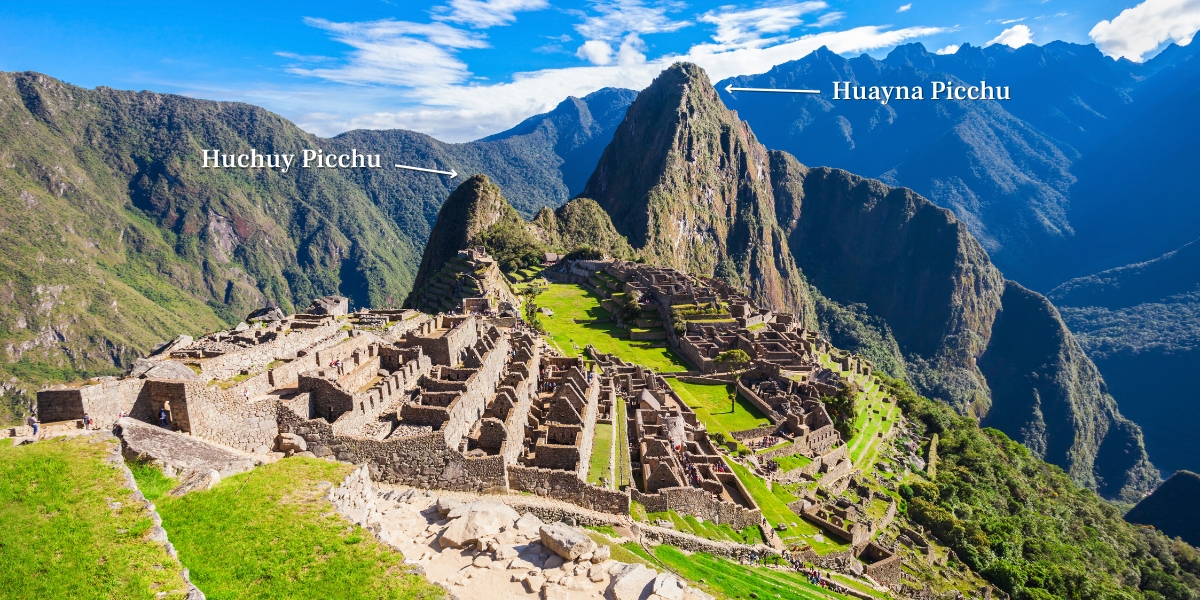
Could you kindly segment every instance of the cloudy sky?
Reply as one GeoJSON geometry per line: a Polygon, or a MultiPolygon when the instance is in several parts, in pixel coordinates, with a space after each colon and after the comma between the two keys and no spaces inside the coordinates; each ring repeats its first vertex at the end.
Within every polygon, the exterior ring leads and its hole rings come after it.
{"type": "Polygon", "coordinates": [[[867,53],[880,58],[898,43],[920,42],[932,51],[954,52],[960,44],[1043,44],[1055,40],[1097,45],[1106,55],[1143,62],[1171,43],[1189,44],[1200,25],[1200,0],[851,0],[794,0],[734,3],[730,0],[377,0],[354,2],[227,2],[211,0],[200,10],[172,2],[12,2],[0,4],[0,71],[36,70],[78,85],[177,93],[204,98],[250,102],[278,112],[313,133],[332,135],[354,128],[404,128],[425,132],[445,141],[468,141],[506,129],[530,115],[548,110],[569,95],[581,96],[607,85],[641,89],[670,62],[687,59],[703,66],[714,81],[732,75],[760,73],[774,65],[801,57],[823,45],[846,56],[867,53]]]}

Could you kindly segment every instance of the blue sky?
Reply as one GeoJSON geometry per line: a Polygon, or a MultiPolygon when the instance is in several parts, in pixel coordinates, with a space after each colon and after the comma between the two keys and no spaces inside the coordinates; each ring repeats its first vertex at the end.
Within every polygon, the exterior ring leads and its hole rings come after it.
{"type": "Polygon", "coordinates": [[[700,63],[714,79],[763,72],[776,64],[802,57],[823,44],[846,56],[865,52],[880,57],[898,43],[921,42],[932,51],[950,52],[961,43],[1043,44],[1055,40],[1097,44],[1106,54],[1144,61],[1169,42],[1188,43],[1200,25],[1200,0],[853,0],[774,0],[762,2],[683,0],[478,0],[323,2],[211,2],[190,6],[169,2],[0,2],[0,71],[35,70],[84,87],[106,86],[250,102],[277,112],[316,134],[331,135],[354,128],[405,128],[424,132],[447,141],[467,141],[506,129],[526,117],[550,109],[568,95],[582,95],[606,85],[642,89],[663,67],[680,58],[700,63]]]}

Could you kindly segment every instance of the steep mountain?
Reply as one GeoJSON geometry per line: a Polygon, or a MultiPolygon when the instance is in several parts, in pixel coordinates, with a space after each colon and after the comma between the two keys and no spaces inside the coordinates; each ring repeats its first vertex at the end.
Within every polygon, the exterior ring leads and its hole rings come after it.
{"type": "Polygon", "coordinates": [[[416,281],[404,305],[430,312],[452,310],[456,298],[471,297],[474,293],[464,295],[463,284],[468,285],[467,292],[478,292],[473,283],[464,281],[458,274],[464,267],[456,258],[458,251],[470,248],[483,248],[494,258],[503,272],[508,273],[541,263],[545,252],[565,253],[582,248],[596,249],[606,255],[629,259],[635,257],[626,239],[618,233],[608,215],[591,199],[577,197],[553,211],[544,207],[532,221],[525,221],[501,194],[501,189],[484,175],[478,174],[467,179],[449,196],[439,212],[438,218],[423,254],[416,281]]]}
{"type": "Polygon", "coordinates": [[[606,144],[633,92],[609,89],[565,101],[551,113],[530,118],[516,128],[483,141],[452,145],[409,131],[353,131],[328,140],[305,133],[286,120],[257,107],[144,92],[78,88],[37,73],[0,73],[0,228],[0,293],[7,301],[0,309],[0,342],[7,352],[0,363],[1,421],[11,421],[27,411],[39,384],[118,372],[158,343],[183,332],[197,333],[236,323],[244,314],[269,302],[291,309],[321,294],[340,293],[357,305],[398,306],[410,291],[421,250],[443,201],[459,182],[445,177],[391,168],[395,163],[489,174],[525,216],[562,204],[582,185],[579,173],[593,169],[598,147],[606,144]],[[226,153],[298,154],[309,148],[330,153],[380,154],[383,169],[271,169],[203,168],[202,151],[216,149],[226,153]]]}
{"type": "Polygon", "coordinates": [[[694,65],[679,63],[665,70],[635,99],[581,194],[597,201],[611,217],[616,228],[647,261],[699,274],[718,276],[747,291],[758,304],[793,311],[810,322],[815,311],[775,217],[774,200],[769,177],[770,157],[748,126],[722,105],[705,73],[694,65]]]}
{"type": "Polygon", "coordinates": [[[1123,410],[1144,428],[1147,447],[1158,466],[1168,473],[1177,469],[1200,470],[1192,426],[1200,417],[1200,395],[1188,374],[1200,372],[1200,239],[1150,261],[1125,266],[1066,282],[1049,293],[1086,352],[1100,368],[1114,395],[1123,399],[1123,410]]]}
{"type": "Polygon", "coordinates": [[[980,424],[1000,429],[1024,444],[1037,456],[1063,467],[1074,480],[1106,496],[1134,500],[1156,483],[1159,476],[1147,457],[1140,428],[1121,414],[1101,375],[1061,319],[1055,307],[1045,297],[1008,280],[1002,299],[1002,309],[996,317],[986,352],[978,360],[979,367],[992,388],[992,407],[980,424]]]}
{"type": "Polygon", "coordinates": [[[1200,125],[1192,110],[1200,67],[1195,47],[1170,47],[1144,65],[1105,57],[1093,46],[1054,42],[1012,49],[999,43],[985,48],[964,45],[953,55],[935,55],[919,44],[900,45],[881,61],[865,55],[846,59],[823,48],[799,60],[778,65],[766,73],[732,78],[717,83],[723,100],[754,127],[767,147],[787,151],[803,162],[829,165],[908,187],[957,214],[1009,277],[1044,291],[1066,279],[1161,254],[1197,235],[1195,203],[1188,201],[1190,180],[1180,162],[1194,150],[1200,125]],[[878,101],[832,100],[835,80],[859,86],[922,86],[926,99],[878,101]],[[966,85],[1009,86],[1011,101],[932,100],[928,98],[934,81],[966,85]],[[727,84],[739,87],[820,88],[822,95],[726,93],[727,84]],[[1183,216],[1166,224],[1158,216],[1165,213],[1183,216]],[[1146,202],[1158,210],[1142,210],[1146,202]]]}
{"type": "Polygon", "coordinates": [[[549,249],[561,252],[567,252],[586,247],[595,249],[608,256],[630,260],[634,259],[636,255],[626,239],[616,229],[608,215],[594,199],[580,197],[572,200],[553,211],[544,207],[532,221],[536,234],[549,249]]]}
{"type": "Polygon", "coordinates": [[[1141,501],[1125,515],[1126,520],[1132,523],[1150,525],[1171,537],[1179,537],[1193,545],[1200,545],[1200,519],[1194,509],[1196,500],[1200,495],[1200,475],[1190,471],[1180,470],[1170,477],[1150,495],[1141,501]]]}
{"type": "Polygon", "coordinates": [[[765,150],[746,125],[717,99],[701,69],[680,63],[663,72],[634,102],[585,188],[611,216],[615,225],[648,261],[718,276],[748,288],[763,304],[807,311],[839,344],[881,360],[893,375],[905,374],[921,393],[948,402],[964,413],[986,419],[1041,396],[1052,416],[1042,428],[1028,426],[1029,419],[996,420],[1002,429],[1070,473],[1075,480],[1112,497],[1134,498],[1158,479],[1146,457],[1138,427],[1120,415],[1099,374],[1045,298],[1005,280],[963,222],[912,191],[829,168],[808,168],[785,152],[765,150]],[[785,302],[772,294],[776,279],[796,282],[801,299],[785,302]],[[748,254],[756,259],[748,268],[720,269],[724,259],[748,254]],[[751,236],[730,235],[740,228],[751,236]]]}

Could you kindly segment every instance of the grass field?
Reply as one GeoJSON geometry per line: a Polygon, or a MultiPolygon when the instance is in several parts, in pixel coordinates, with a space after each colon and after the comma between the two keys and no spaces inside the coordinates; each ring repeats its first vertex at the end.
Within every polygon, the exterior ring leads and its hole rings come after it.
{"type": "MultiPolygon", "coordinates": [[[[403,556],[376,541],[370,534],[333,513],[318,483],[341,481],[352,466],[313,459],[290,458],[227,478],[209,491],[191,493],[181,498],[159,497],[156,501],[164,525],[197,586],[212,600],[229,598],[284,599],[291,598],[442,598],[443,592],[403,564],[403,556]]],[[[147,490],[162,489],[161,476],[142,470],[134,475],[147,490]]]]}
{"type": "Polygon", "coordinates": [[[70,598],[152,599],[157,597],[182,598],[187,594],[180,563],[170,557],[159,543],[144,538],[153,525],[141,502],[132,501],[131,491],[123,487],[123,473],[103,461],[115,440],[103,441],[97,436],[60,438],[19,447],[0,446],[0,552],[0,598],[70,598]]]}
{"type": "Polygon", "coordinates": [[[614,428],[612,424],[596,422],[588,476],[588,482],[599,485],[602,477],[610,486],[613,479],[611,472],[614,428]]]}
{"type": "Polygon", "coordinates": [[[733,385],[712,385],[684,383],[676,379],[667,379],[670,385],[691,408],[695,409],[697,415],[711,432],[722,432],[727,435],[732,431],[744,430],[769,425],[770,421],[755,407],[743,398],[737,396],[733,385]],[[731,398],[736,396],[736,401],[731,404],[731,398]]]}
{"type": "Polygon", "coordinates": [[[675,352],[666,347],[664,342],[632,341],[628,339],[626,331],[616,326],[615,322],[609,321],[610,313],[600,306],[600,300],[581,285],[569,284],[551,284],[547,290],[539,295],[536,301],[538,306],[553,311],[553,316],[542,315],[541,320],[553,343],[567,356],[579,356],[589,343],[602,352],[614,354],[625,360],[662,372],[688,371],[689,367],[675,352]]]}
{"type": "Polygon", "coordinates": [[[784,543],[808,543],[820,556],[834,551],[849,549],[848,545],[826,535],[817,527],[804,520],[786,506],[796,498],[779,485],[769,490],[765,481],[755,475],[746,468],[732,460],[726,459],[727,463],[743,484],[761,510],[763,516],[771,525],[776,526],[782,523],[788,525],[788,531],[778,532],[784,543]],[[816,541],[813,536],[818,533],[822,534],[823,541],[816,541]]]}
{"type": "Polygon", "coordinates": [[[771,460],[777,463],[782,471],[785,472],[800,468],[812,463],[812,459],[801,455],[795,455],[791,456],[779,457],[771,460]]]}
{"type": "Polygon", "coordinates": [[[702,521],[691,515],[681,515],[672,509],[666,512],[656,512],[647,514],[650,523],[654,523],[661,519],[671,522],[677,531],[688,533],[704,538],[721,541],[731,541],[750,545],[764,543],[761,531],[755,526],[738,531],[726,524],[717,525],[709,521],[702,521]]]}
{"type": "Polygon", "coordinates": [[[618,395],[614,411],[614,436],[616,447],[616,458],[614,467],[616,471],[615,488],[624,485],[630,485],[632,481],[632,472],[626,420],[626,406],[623,398],[618,395]]]}
{"type": "Polygon", "coordinates": [[[803,600],[812,599],[839,599],[848,597],[810,584],[803,575],[789,570],[747,566],[705,553],[687,554],[671,546],[661,545],[653,549],[653,556],[660,565],[665,565],[684,577],[694,582],[703,582],[699,586],[720,597],[733,598],[751,598],[752,593],[759,598],[774,598],[803,600]]]}

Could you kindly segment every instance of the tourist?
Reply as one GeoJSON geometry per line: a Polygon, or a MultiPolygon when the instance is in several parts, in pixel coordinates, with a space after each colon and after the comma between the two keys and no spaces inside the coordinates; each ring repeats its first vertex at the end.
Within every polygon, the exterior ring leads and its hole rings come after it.
{"type": "Polygon", "coordinates": [[[40,427],[39,421],[32,415],[30,415],[27,420],[27,424],[33,429],[33,436],[37,437],[40,427]]]}
{"type": "Polygon", "coordinates": [[[168,427],[168,417],[167,412],[164,408],[159,410],[159,426],[164,428],[168,427]]]}
{"type": "Polygon", "coordinates": [[[86,411],[83,416],[83,424],[85,430],[90,430],[92,427],[92,421],[88,413],[86,411]]]}

